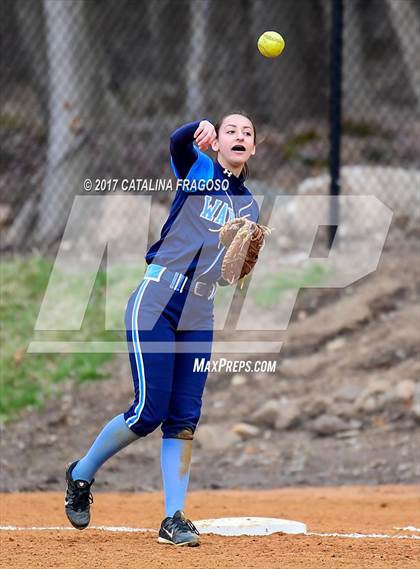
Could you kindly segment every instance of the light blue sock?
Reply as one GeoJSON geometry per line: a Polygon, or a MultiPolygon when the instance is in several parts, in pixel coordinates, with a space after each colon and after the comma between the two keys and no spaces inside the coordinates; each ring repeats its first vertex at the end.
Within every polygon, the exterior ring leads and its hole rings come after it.
{"type": "Polygon", "coordinates": [[[108,459],[131,443],[139,438],[126,424],[123,413],[112,419],[103,429],[96,439],[87,453],[77,464],[72,473],[73,480],[83,480],[90,483],[98,470],[104,463],[108,459]]]}
{"type": "Polygon", "coordinates": [[[183,510],[189,480],[192,445],[193,440],[173,439],[162,439],[161,456],[161,463],[166,515],[172,517],[177,510],[183,510]]]}

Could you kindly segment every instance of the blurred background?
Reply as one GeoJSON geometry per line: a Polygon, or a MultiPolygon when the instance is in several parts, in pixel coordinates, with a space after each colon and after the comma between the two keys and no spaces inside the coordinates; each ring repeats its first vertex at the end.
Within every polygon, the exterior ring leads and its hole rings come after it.
{"type": "MultiPolygon", "coordinates": [[[[281,231],[274,236],[271,262],[282,257],[284,270],[274,269],[253,299],[255,313],[272,315],[289,292],[300,290],[275,374],[210,374],[191,485],[198,487],[390,482],[414,481],[416,466],[413,428],[420,418],[418,289],[420,168],[420,5],[414,0],[342,0],[342,27],[332,29],[336,0],[1,0],[0,193],[2,300],[1,360],[2,490],[60,488],[62,465],[83,452],[104,421],[130,404],[131,382],[126,356],[107,353],[28,354],[26,350],[34,335],[34,326],[75,196],[82,195],[84,178],[170,178],[168,142],[171,132],[183,123],[206,118],[214,122],[231,110],[246,109],[256,121],[259,144],[248,185],[252,191],[270,198],[277,195],[329,195],[332,133],[341,148],[340,189],[344,195],[373,194],[393,210],[393,221],[377,271],[345,289],[328,289],[322,268],[305,269],[297,256],[299,236],[314,214],[309,208],[298,216],[286,207],[281,231]],[[255,46],[258,38],[265,30],[277,30],[287,43],[280,59],[263,59],[255,46]],[[342,62],[338,69],[332,64],[342,41],[342,62]],[[341,124],[331,124],[336,106],[341,106],[341,124]],[[331,83],[336,72],[342,83],[333,96],[331,83]],[[46,446],[50,455],[50,473],[44,471],[46,446]]],[[[160,487],[155,435],[105,466],[100,486],[118,489],[151,489],[160,487]],[[130,476],[135,464],[138,477],[130,476]]],[[[104,291],[107,283],[106,264],[101,264],[83,324],[77,334],[61,334],[59,339],[106,340],[111,337],[104,325],[104,291]]],[[[121,235],[134,213],[123,201],[110,203],[100,203],[90,231],[121,235]]],[[[174,194],[163,192],[152,194],[152,221],[145,215],[136,221],[148,234],[149,244],[155,240],[174,194]]],[[[357,254],[378,230],[373,222],[362,237],[345,233],[357,254]]],[[[319,252],[328,255],[327,233],[320,233],[319,252]]],[[[128,291],[141,277],[143,266],[130,276],[128,291]]]]}

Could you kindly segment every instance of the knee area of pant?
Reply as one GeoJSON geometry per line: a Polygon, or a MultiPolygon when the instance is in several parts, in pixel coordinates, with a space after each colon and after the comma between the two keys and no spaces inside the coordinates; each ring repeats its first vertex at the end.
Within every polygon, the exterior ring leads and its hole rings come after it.
{"type": "Polygon", "coordinates": [[[141,422],[139,423],[134,425],[129,428],[139,437],[145,437],[153,432],[159,427],[160,423],[154,424],[146,424],[141,422]]]}
{"type": "Polygon", "coordinates": [[[193,440],[194,438],[194,431],[195,430],[190,427],[188,427],[170,435],[170,439],[171,438],[183,440],[193,440]]]}

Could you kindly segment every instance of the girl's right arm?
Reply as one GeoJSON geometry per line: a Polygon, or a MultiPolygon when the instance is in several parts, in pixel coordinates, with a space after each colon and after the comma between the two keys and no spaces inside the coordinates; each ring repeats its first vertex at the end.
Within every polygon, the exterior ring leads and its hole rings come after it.
{"type": "Polygon", "coordinates": [[[201,150],[206,150],[216,137],[214,126],[208,120],[203,120],[187,124],[177,129],[170,137],[170,152],[174,163],[179,173],[181,178],[185,178],[197,158],[197,153],[193,145],[194,140],[201,150]]]}

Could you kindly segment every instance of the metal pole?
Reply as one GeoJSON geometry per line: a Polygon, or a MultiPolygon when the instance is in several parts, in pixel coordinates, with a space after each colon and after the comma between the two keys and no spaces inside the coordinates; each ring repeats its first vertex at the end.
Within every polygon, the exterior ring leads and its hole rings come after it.
{"type": "MultiPolygon", "coordinates": [[[[338,196],[340,193],[340,170],[341,148],[342,76],[343,27],[343,0],[332,0],[331,38],[330,55],[330,159],[329,163],[330,169],[330,196],[338,196]]],[[[337,229],[339,222],[339,214],[338,199],[330,199],[330,208],[329,247],[331,248],[337,229]]]]}

